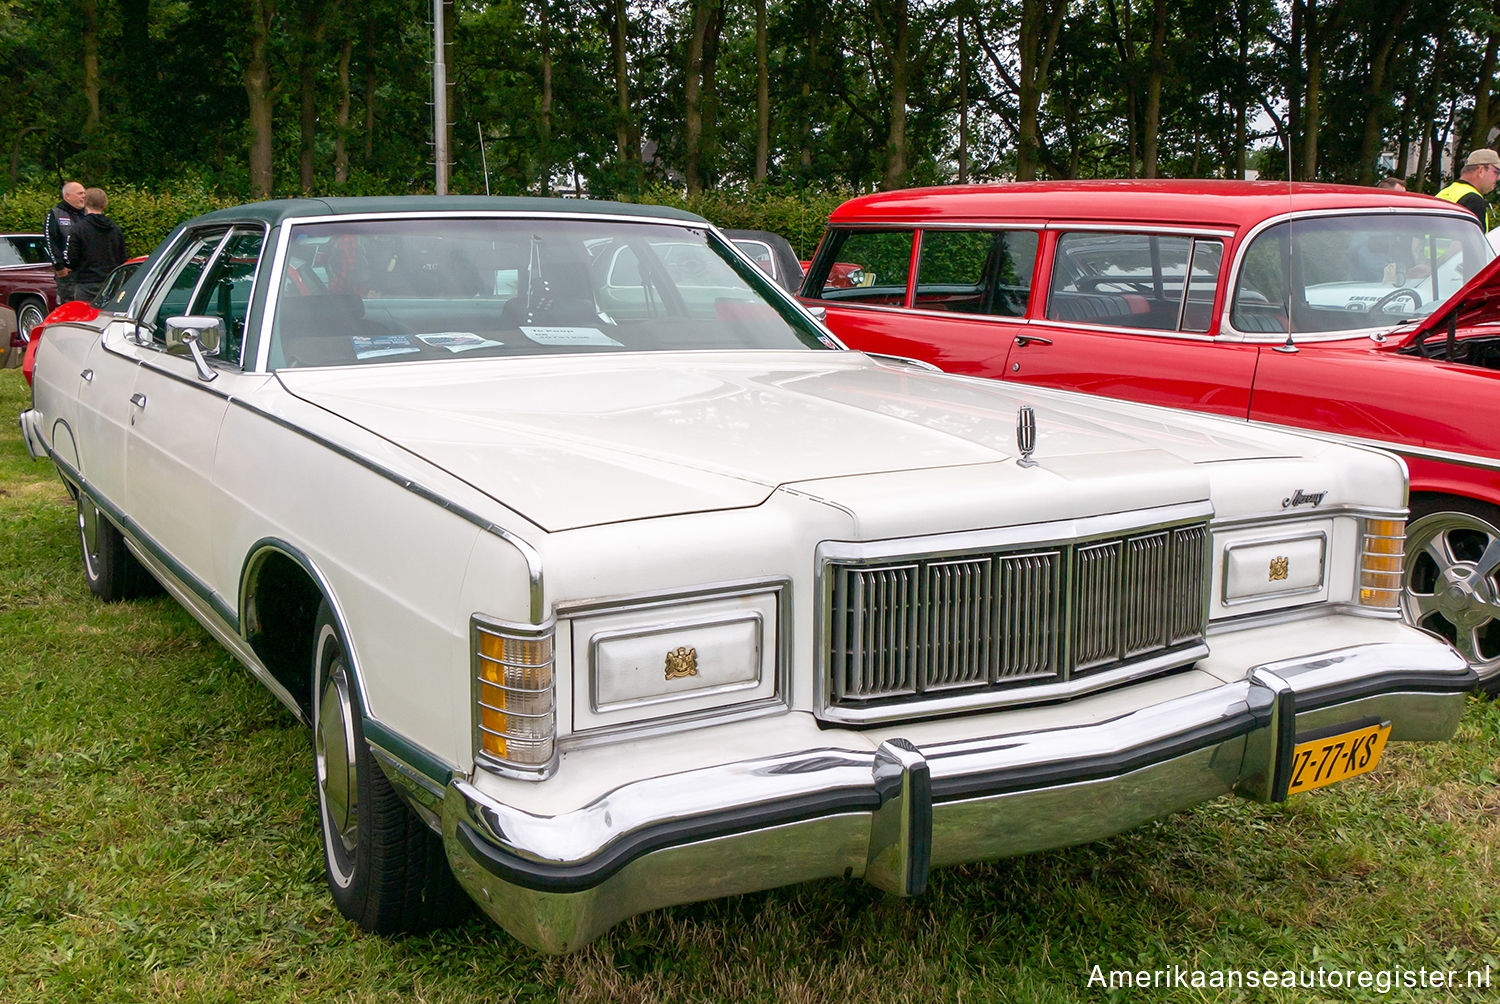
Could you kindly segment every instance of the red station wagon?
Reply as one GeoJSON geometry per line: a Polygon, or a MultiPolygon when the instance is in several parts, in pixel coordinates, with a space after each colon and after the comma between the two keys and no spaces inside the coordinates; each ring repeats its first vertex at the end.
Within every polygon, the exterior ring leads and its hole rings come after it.
{"type": "MultiPolygon", "coordinates": [[[[1218,181],[1068,181],[896,191],[854,199],[837,209],[802,286],[804,303],[827,309],[827,325],[852,348],[922,360],[952,373],[1032,383],[1294,427],[1393,451],[1405,457],[1412,478],[1403,606],[1408,619],[1449,639],[1487,679],[1500,670],[1500,324],[1500,267],[1472,213],[1428,196],[1346,186],[1218,181]],[[865,284],[852,288],[832,278],[834,263],[856,263],[865,271],[865,284]]],[[[1317,506],[1326,485],[1289,486],[1284,506],[1317,506]]]]}

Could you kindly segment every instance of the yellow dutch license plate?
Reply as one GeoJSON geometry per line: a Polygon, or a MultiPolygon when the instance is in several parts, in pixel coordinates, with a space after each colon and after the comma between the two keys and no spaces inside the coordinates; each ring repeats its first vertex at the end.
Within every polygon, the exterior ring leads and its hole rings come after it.
{"type": "Polygon", "coordinates": [[[1299,742],[1294,747],[1288,794],[1316,789],[1373,770],[1378,764],[1390,734],[1391,726],[1389,721],[1353,730],[1299,742]]]}

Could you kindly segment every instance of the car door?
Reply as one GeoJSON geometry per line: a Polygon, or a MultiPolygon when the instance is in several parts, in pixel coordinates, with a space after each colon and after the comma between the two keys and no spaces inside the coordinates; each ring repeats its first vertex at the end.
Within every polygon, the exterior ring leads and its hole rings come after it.
{"type": "Polygon", "coordinates": [[[1073,230],[1056,235],[1045,298],[1037,297],[1032,325],[1012,338],[1003,369],[1004,379],[1237,417],[1247,417],[1258,347],[1211,335],[1222,294],[1220,287],[1224,241],[1218,237],[1142,232],[1073,230]]]}
{"type": "Polygon", "coordinates": [[[130,402],[129,429],[126,438],[126,506],[133,520],[176,574],[222,612],[234,606],[233,585],[212,582],[215,514],[223,512],[223,502],[212,480],[220,429],[231,397],[249,392],[266,378],[244,372],[240,357],[252,284],[265,236],[261,226],[212,229],[191,235],[148,298],[140,319],[139,365],[130,402]],[[223,331],[223,343],[206,357],[207,368],[202,373],[193,357],[167,349],[167,319],[183,315],[219,317],[223,331]]]}

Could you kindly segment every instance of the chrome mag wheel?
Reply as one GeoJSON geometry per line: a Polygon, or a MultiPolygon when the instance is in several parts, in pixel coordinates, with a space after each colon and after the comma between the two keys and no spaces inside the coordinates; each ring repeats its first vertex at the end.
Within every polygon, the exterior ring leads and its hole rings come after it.
{"type": "Polygon", "coordinates": [[[1403,612],[1409,622],[1447,638],[1482,676],[1500,663],[1500,530],[1478,514],[1456,509],[1423,514],[1408,526],[1403,612]]]}

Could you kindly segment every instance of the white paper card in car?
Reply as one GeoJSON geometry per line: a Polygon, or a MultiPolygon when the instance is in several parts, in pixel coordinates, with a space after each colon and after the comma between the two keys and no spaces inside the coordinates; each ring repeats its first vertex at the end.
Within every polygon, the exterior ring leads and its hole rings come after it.
{"type": "Polygon", "coordinates": [[[571,345],[622,346],[622,343],[610,337],[596,327],[556,326],[521,326],[520,330],[531,340],[543,345],[571,345]]]}
{"type": "Polygon", "coordinates": [[[436,348],[442,348],[454,353],[458,353],[474,349],[492,347],[500,347],[502,343],[483,338],[472,332],[451,331],[447,332],[417,333],[416,337],[426,345],[436,348]]]}

